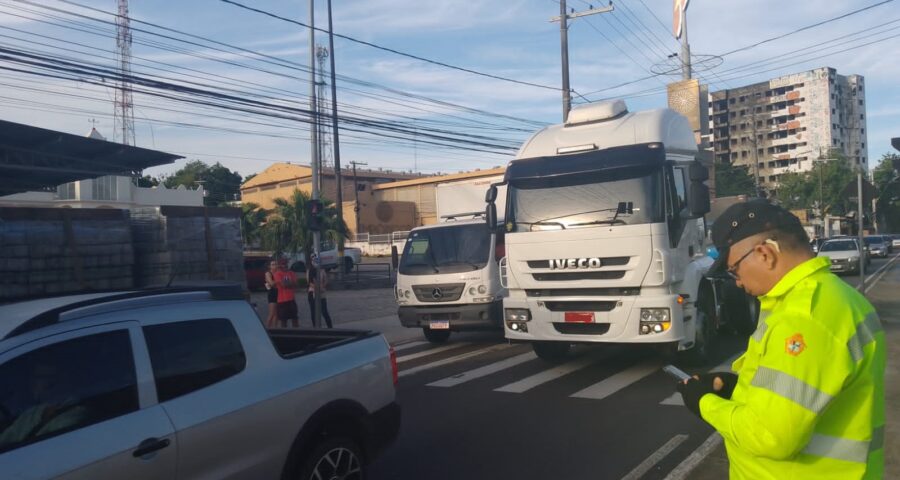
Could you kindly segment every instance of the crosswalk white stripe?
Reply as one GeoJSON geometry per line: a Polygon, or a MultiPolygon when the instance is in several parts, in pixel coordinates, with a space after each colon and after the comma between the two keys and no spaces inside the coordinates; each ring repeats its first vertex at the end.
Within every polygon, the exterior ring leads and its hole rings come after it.
{"type": "Polygon", "coordinates": [[[404,370],[399,372],[399,377],[403,377],[429,369],[445,365],[469,358],[489,352],[502,350],[511,347],[511,344],[501,344],[488,347],[458,355],[404,370]]]}
{"type": "Polygon", "coordinates": [[[420,352],[412,354],[401,356],[397,358],[397,363],[404,363],[404,362],[416,359],[435,354],[445,351],[458,348],[469,345],[467,341],[430,349],[420,352]]]}
{"type": "Polygon", "coordinates": [[[605,398],[651,374],[660,369],[659,361],[655,360],[648,360],[631,367],[571,395],[571,397],[599,400],[605,398]]]}
{"type": "Polygon", "coordinates": [[[413,341],[397,345],[393,345],[395,352],[399,352],[405,350],[425,344],[430,343],[425,341],[413,341]]]}
{"type": "Polygon", "coordinates": [[[522,393],[533,388],[584,368],[596,362],[598,358],[586,356],[574,361],[553,367],[502,387],[495,389],[495,391],[514,393],[522,393]]]}
{"type": "Polygon", "coordinates": [[[533,352],[528,352],[478,368],[445,378],[441,380],[428,384],[428,386],[437,387],[451,387],[492,374],[538,358],[533,352]]]}
{"type": "Polygon", "coordinates": [[[628,474],[621,479],[624,480],[639,480],[657,464],[664,458],[678,447],[682,443],[689,438],[687,434],[678,434],[671,439],[665,444],[652,454],[628,474]]]}

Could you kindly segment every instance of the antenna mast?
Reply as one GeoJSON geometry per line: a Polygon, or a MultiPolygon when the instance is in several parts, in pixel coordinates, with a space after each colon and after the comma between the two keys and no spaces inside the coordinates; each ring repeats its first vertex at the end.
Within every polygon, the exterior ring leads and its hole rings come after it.
{"type": "Polygon", "coordinates": [[[118,0],[118,13],[116,19],[116,25],[117,35],[116,39],[117,49],[117,59],[118,67],[121,78],[115,92],[114,131],[114,139],[125,145],[135,145],[135,134],[133,104],[131,84],[131,57],[132,35],[130,28],[130,22],[128,0],[118,0]]]}

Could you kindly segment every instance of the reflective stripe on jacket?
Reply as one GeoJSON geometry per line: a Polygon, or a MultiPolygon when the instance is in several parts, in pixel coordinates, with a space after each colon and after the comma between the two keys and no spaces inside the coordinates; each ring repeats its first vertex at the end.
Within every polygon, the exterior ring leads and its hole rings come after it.
{"type": "Polygon", "coordinates": [[[730,401],[708,393],[700,401],[701,414],[724,438],[729,459],[731,479],[881,479],[883,472],[885,337],[878,316],[869,302],[857,291],[830,272],[828,258],[818,257],[797,266],[786,275],[761,300],[761,313],[758,328],[749,341],[747,351],[732,366],[738,374],[738,382],[730,401]]]}

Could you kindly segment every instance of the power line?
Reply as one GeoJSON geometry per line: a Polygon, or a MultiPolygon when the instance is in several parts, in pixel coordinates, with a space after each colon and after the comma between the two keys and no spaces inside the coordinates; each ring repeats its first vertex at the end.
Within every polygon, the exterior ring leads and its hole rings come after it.
{"type": "MultiPolygon", "coordinates": [[[[558,87],[548,86],[509,78],[487,73],[434,60],[382,46],[345,35],[334,33],[333,36],[391,53],[435,65],[480,76],[522,85],[557,91],[562,90],[558,87]]],[[[220,0],[221,2],[233,5],[246,10],[251,11],[280,20],[307,28],[313,28],[317,31],[327,33],[327,31],[316,27],[312,27],[301,22],[291,19],[260,9],[256,8],[231,0],[220,0]]]]}

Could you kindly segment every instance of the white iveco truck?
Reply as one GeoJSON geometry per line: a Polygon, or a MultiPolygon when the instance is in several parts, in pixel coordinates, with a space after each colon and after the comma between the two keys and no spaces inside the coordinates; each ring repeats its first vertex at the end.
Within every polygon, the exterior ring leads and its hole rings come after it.
{"type": "MultiPolygon", "coordinates": [[[[501,279],[509,294],[503,301],[505,334],[509,340],[531,342],[538,357],[553,361],[565,357],[573,343],[655,344],[670,352],[681,352],[704,362],[716,330],[724,296],[717,293],[722,282],[704,277],[713,260],[706,255],[704,215],[709,211],[708,169],[700,163],[695,138],[686,118],[669,109],[628,113],[625,103],[620,100],[573,109],[566,123],[545,128],[531,137],[508,166],[503,183],[507,188],[505,216],[505,257],[501,262],[501,279]]],[[[496,220],[496,184],[486,193],[488,227],[496,220]]]]}
{"type": "MultiPolygon", "coordinates": [[[[493,182],[500,181],[502,176],[437,185],[436,200],[439,223],[412,229],[400,257],[395,254],[393,260],[397,269],[396,297],[398,304],[398,315],[403,326],[422,329],[427,340],[436,343],[446,342],[452,331],[502,329],[502,298],[506,293],[499,280],[499,259],[503,257],[503,230],[497,228],[487,229],[483,217],[485,192],[493,182]]],[[[500,196],[505,193],[501,187],[500,196]]]]}

